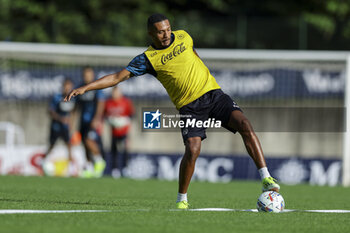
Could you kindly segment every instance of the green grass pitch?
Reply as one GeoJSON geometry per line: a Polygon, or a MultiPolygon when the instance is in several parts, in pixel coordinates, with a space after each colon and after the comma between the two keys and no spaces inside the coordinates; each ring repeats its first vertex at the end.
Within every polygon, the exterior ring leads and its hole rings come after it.
{"type": "MultiPolygon", "coordinates": [[[[124,179],[101,178],[97,179],[31,177],[0,176],[0,209],[65,210],[111,210],[111,212],[91,213],[56,213],[34,214],[0,214],[0,232],[33,232],[37,233],[44,232],[82,232],[86,233],[111,232],[153,233],[158,232],[201,232],[245,232],[309,232],[350,232],[350,213],[316,213],[296,212],[275,214],[246,212],[208,212],[168,211],[174,208],[177,191],[177,182],[160,181],[156,180],[139,181],[124,179]]],[[[192,182],[189,192],[189,200],[192,208],[218,208],[251,209],[255,208],[257,197],[259,196],[261,187],[259,182],[243,181],[236,181],[225,184],[218,184],[198,182],[192,182]]],[[[350,210],[350,189],[339,187],[319,187],[306,185],[290,186],[281,185],[281,193],[285,199],[287,209],[341,209],[350,210]]]]}

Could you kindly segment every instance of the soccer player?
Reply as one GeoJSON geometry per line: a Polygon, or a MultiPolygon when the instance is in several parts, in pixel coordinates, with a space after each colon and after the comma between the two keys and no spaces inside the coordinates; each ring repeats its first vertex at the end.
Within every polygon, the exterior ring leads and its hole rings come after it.
{"type": "MultiPolygon", "coordinates": [[[[195,51],[193,45],[193,41],[189,34],[182,30],[172,31],[169,21],[164,15],[158,14],[153,14],[148,19],[147,25],[149,34],[153,42],[145,52],[135,57],[126,68],[117,73],[107,75],[94,82],[76,89],[71,92],[64,100],[68,101],[74,96],[81,95],[88,91],[109,87],[113,86],[134,76],[138,76],[148,73],[156,77],[162,84],[165,88],[175,106],[183,116],[191,116],[190,119],[203,120],[210,118],[214,118],[221,121],[223,126],[234,133],[238,131],[242,137],[247,151],[255,163],[257,167],[262,180],[262,189],[279,191],[279,187],[274,178],[271,177],[267,168],[262,149],[259,141],[249,121],[235,102],[227,95],[223,93],[216,81],[195,51]]],[[[193,174],[196,160],[200,153],[201,145],[201,141],[206,138],[205,128],[190,127],[192,128],[182,128],[182,134],[185,147],[185,152],[180,165],[178,197],[176,204],[176,208],[181,209],[188,209],[187,192],[191,178],[193,174]]]]}
{"type": "Polygon", "coordinates": [[[73,88],[73,84],[70,79],[66,78],[63,83],[62,88],[62,92],[54,95],[51,100],[49,107],[49,112],[51,119],[50,131],[49,142],[49,146],[45,154],[41,163],[45,173],[45,160],[48,155],[53,149],[57,139],[61,138],[67,146],[68,151],[68,155],[70,163],[68,169],[69,174],[72,170],[72,163],[73,159],[72,156],[70,138],[71,118],[71,114],[74,109],[75,103],[74,101],[70,102],[62,102],[63,97],[70,93],[73,88]]]}
{"type": "Polygon", "coordinates": [[[120,89],[116,86],[112,89],[112,94],[111,98],[106,100],[105,105],[104,115],[108,122],[112,128],[112,137],[111,150],[113,159],[112,162],[112,176],[118,176],[123,175],[123,170],[126,166],[127,160],[127,137],[130,129],[131,123],[131,118],[134,113],[134,108],[131,100],[123,95],[120,89]]]}
{"type": "MultiPolygon", "coordinates": [[[[87,162],[84,167],[82,174],[83,177],[102,177],[106,164],[102,156],[102,145],[101,138],[98,132],[99,128],[101,124],[103,116],[104,104],[103,95],[102,91],[98,90],[94,90],[81,96],[77,100],[77,107],[80,108],[81,113],[80,122],[80,131],[83,143],[85,150],[87,162]]],[[[83,83],[87,85],[95,80],[95,76],[94,71],[91,67],[85,67],[83,70],[83,83]]]]}

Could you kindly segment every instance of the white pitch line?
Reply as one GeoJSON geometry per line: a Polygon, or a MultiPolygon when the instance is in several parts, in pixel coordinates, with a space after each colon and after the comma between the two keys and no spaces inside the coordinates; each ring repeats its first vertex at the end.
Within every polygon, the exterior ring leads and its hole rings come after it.
{"type": "Polygon", "coordinates": [[[258,210],[256,209],[236,209],[220,208],[200,208],[198,209],[189,209],[186,211],[199,212],[258,212],[258,210]]]}
{"type": "Polygon", "coordinates": [[[188,211],[205,211],[209,212],[211,211],[222,212],[220,211],[224,212],[236,211],[238,211],[234,209],[220,208],[201,208],[199,209],[188,209],[188,211]]]}
{"type": "MultiPolygon", "coordinates": [[[[197,212],[195,211],[212,212],[252,212],[258,212],[258,210],[256,209],[236,209],[218,208],[201,208],[199,209],[190,209],[187,211],[192,211],[197,212]]],[[[286,209],[282,211],[282,213],[291,212],[305,212],[322,213],[350,213],[350,210],[300,210],[290,209],[286,209]]]]}
{"type": "Polygon", "coordinates": [[[308,212],[321,213],[350,213],[350,210],[304,210],[304,212],[308,212]]]}
{"type": "MultiPolygon", "coordinates": [[[[6,209],[2,209],[4,210],[0,210],[0,215],[3,214],[35,214],[58,213],[93,213],[114,212],[134,212],[151,211],[151,209],[133,209],[105,210],[36,210],[6,209]]],[[[258,210],[256,209],[240,209],[218,208],[200,208],[198,209],[189,209],[184,212],[188,212],[186,211],[194,212],[258,212],[258,210]]],[[[294,212],[300,212],[321,213],[350,213],[350,210],[300,210],[290,209],[286,209],[281,213],[294,212]]],[[[180,212],[184,210],[172,209],[167,210],[170,211],[178,211],[180,212]]]]}
{"type": "Polygon", "coordinates": [[[19,210],[13,209],[6,209],[4,210],[0,210],[0,214],[24,214],[43,213],[80,213],[105,212],[113,212],[109,210],[23,210],[17,209],[19,210]]]}

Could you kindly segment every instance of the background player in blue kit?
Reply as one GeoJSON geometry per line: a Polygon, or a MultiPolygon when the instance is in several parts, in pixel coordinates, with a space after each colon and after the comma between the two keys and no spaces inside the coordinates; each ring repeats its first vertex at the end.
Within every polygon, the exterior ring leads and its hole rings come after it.
{"type": "MultiPolygon", "coordinates": [[[[82,175],[84,177],[98,177],[102,176],[105,168],[106,164],[102,156],[103,152],[102,144],[100,135],[98,131],[102,125],[102,121],[104,109],[104,105],[103,94],[101,90],[97,90],[90,92],[86,95],[79,96],[77,100],[77,107],[81,110],[80,125],[80,131],[82,138],[82,140],[85,150],[87,162],[84,168],[82,175]]],[[[83,70],[83,83],[86,84],[90,83],[95,80],[95,76],[94,71],[91,67],[85,67],[83,70]]]]}
{"type": "Polygon", "coordinates": [[[45,164],[45,160],[47,156],[52,150],[57,140],[57,139],[61,138],[67,146],[68,151],[68,155],[70,163],[70,167],[73,159],[72,156],[70,139],[71,119],[71,114],[74,109],[75,105],[75,101],[69,102],[64,102],[63,99],[73,88],[73,82],[69,79],[65,79],[62,88],[62,92],[54,95],[51,100],[49,107],[49,112],[51,119],[49,142],[49,146],[46,153],[45,152],[42,164],[43,165],[45,164]]]}

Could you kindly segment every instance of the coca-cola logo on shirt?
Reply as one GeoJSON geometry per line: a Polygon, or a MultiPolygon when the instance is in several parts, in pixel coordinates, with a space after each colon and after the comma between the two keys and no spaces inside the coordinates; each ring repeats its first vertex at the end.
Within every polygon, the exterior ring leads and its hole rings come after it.
{"type": "Polygon", "coordinates": [[[186,45],[185,47],[184,42],[182,42],[182,43],[175,46],[172,52],[168,53],[169,54],[165,54],[161,57],[161,61],[164,66],[168,61],[169,61],[181,54],[186,50],[186,45]]]}

